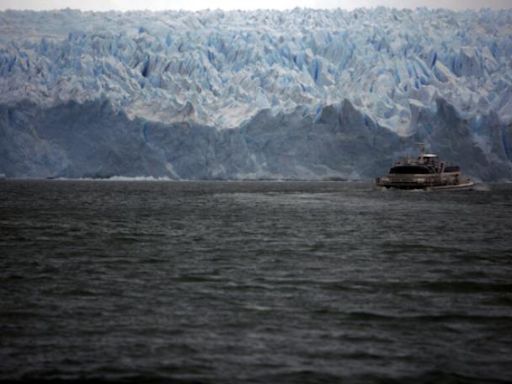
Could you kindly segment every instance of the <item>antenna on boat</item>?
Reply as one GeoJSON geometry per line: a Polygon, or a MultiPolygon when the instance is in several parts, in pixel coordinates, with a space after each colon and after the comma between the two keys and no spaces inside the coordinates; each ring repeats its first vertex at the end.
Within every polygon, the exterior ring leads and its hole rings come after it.
{"type": "Polygon", "coordinates": [[[425,152],[425,143],[421,142],[419,142],[415,143],[419,146],[420,152],[420,156],[422,156],[425,152]]]}

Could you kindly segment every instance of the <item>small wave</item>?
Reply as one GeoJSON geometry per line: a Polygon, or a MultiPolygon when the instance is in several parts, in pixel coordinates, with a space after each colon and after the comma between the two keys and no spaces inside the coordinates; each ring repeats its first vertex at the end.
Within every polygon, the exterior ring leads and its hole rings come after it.
{"type": "Polygon", "coordinates": [[[248,304],[245,306],[245,310],[246,309],[257,312],[271,312],[275,309],[274,308],[269,306],[265,306],[254,304],[248,304]]]}
{"type": "Polygon", "coordinates": [[[484,184],[479,183],[474,186],[474,190],[476,191],[483,192],[487,192],[491,191],[490,185],[484,184]]]}

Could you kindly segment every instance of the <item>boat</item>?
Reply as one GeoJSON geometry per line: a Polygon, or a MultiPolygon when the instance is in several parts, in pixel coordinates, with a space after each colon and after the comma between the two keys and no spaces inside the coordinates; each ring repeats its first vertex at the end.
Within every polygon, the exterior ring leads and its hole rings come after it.
{"type": "Polygon", "coordinates": [[[420,148],[420,155],[416,158],[405,158],[397,161],[390,169],[387,175],[376,179],[376,186],[387,188],[431,190],[472,190],[475,184],[470,178],[463,176],[459,166],[455,165],[449,165],[440,159],[438,155],[431,153],[424,153],[424,147],[421,143],[420,148]]]}

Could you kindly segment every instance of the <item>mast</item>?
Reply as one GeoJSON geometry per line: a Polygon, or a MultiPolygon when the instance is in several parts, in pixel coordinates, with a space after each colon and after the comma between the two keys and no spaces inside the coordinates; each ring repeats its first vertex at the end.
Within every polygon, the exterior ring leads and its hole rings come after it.
{"type": "Polygon", "coordinates": [[[420,152],[420,157],[424,157],[423,156],[425,152],[425,143],[421,142],[417,142],[416,144],[418,145],[420,152]]]}

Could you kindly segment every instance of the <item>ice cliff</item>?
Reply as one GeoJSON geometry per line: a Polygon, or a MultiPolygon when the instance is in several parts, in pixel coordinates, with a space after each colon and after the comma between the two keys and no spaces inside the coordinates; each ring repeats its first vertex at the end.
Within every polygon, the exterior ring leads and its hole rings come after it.
{"type": "Polygon", "coordinates": [[[398,10],[379,8],[372,10],[312,10],[299,8],[288,11],[116,12],[100,13],[66,10],[51,12],[6,11],[0,13],[0,172],[10,177],[65,177],[164,176],[180,179],[294,178],[298,179],[369,178],[385,172],[395,157],[415,149],[415,142],[424,142],[443,157],[460,164],[467,173],[484,180],[512,180],[512,11],[453,12],[445,10],[398,10]]]}

